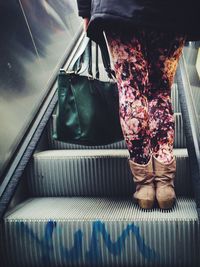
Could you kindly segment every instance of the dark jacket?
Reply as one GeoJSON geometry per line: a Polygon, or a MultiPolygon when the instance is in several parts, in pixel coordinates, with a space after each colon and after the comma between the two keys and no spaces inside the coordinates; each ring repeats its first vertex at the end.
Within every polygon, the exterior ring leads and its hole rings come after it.
{"type": "Polygon", "coordinates": [[[78,5],[79,15],[83,17],[90,17],[90,21],[88,29],[88,36],[97,41],[101,37],[102,30],[111,29],[117,31],[118,28],[128,31],[131,27],[155,29],[179,33],[186,35],[188,40],[200,40],[200,18],[198,4],[198,0],[77,0],[78,5]]]}

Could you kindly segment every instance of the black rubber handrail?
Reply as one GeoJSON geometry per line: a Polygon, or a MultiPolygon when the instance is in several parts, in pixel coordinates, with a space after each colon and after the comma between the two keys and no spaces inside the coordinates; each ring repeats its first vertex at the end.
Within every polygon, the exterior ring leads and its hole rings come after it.
{"type": "Polygon", "coordinates": [[[196,111],[194,102],[192,94],[192,89],[190,85],[189,78],[187,73],[186,64],[183,55],[180,59],[179,64],[177,71],[177,75],[178,89],[179,99],[183,121],[183,125],[186,138],[187,148],[189,156],[190,167],[191,171],[191,175],[195,199],[198,211],[200,210],[200,160],[199,141],[200,135],[198,121],[198,116],[196,111]]]}

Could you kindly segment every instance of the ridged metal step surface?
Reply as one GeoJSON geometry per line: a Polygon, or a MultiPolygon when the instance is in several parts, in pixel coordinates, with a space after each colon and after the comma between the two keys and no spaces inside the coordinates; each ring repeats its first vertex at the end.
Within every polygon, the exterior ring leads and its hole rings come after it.
{"type": "MultiPolygon", "coordinates": [[[[126,145],[125,141],[122,141],[102,146],[86,146],[61,142],[53,139],[52,137],[54,132],[56,128],[56,115],[54,114],[51,119],[48,125],[48,133],[49,147],[52,149],[125,149],[126,145]]],[[[175,133],[174,148],[185,148],[186,146],[186,141],[183,126],[182,116],[181,113],[175,113],[175,133]]]]}
{"type": "MultiPolygon", "coordinates": [[[[49,150],[35,153],[26,174],[30,195],[35,196],[116,196],[131,196],[135,190],[132,175],[128,163],[128,150],[49,150]]],[[[176,193],[180,196],[192,196],[192,186],[190,180],[190,172],[187,149],[174,149],[174,153],[177,159],[177,169],[175,183],[176,193]]]]}
{"type": "Polygon", "coordinates": [[[53,267],[76,266],[125,266],[140,267],[151,266],[159,267],[163,266],[170,267],[198,267],[199,243],[199,225],[195,202],[191,199],[179,198],[173,209],[168,211],[163,211],[157,208],[147,211],[143,211],[129,199],[101,198],[31,198],[16,207],[5,215],[1,228],[0,240],[2,248],[1,262],[4,267],[53,267]]]}

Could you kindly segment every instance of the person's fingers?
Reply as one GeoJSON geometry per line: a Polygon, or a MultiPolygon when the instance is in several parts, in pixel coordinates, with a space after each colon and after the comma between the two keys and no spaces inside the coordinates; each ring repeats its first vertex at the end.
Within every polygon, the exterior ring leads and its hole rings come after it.
{"type": "Polygon", "coordinates": [[[88,26],[89,22],[89,18],[84,18],[84,31],[87,31],[88,26]]]}

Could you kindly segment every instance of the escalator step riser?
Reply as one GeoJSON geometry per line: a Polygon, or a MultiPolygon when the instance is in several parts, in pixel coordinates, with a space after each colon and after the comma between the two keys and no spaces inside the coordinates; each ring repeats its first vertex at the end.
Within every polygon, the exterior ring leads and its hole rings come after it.
{"type": "MultiPolygon", "coordinates": [[[[134,185],[131,173],[128,164],[128,152],[125,150],[104,150],[100,151],[96,150],[53,150],[49,151],[44,151],[40,153],[36,153],[26,173],[30,194],[34,196],[116,196],[130,196],[134,191],[134,185]]],[[[174,150],[177,160],[177,169],[175,183],[176,193],[180,196],[192,196],[192,186],[190,182],[190,172],[187,152],[184,148],[180,150],[174,150]]]]}

